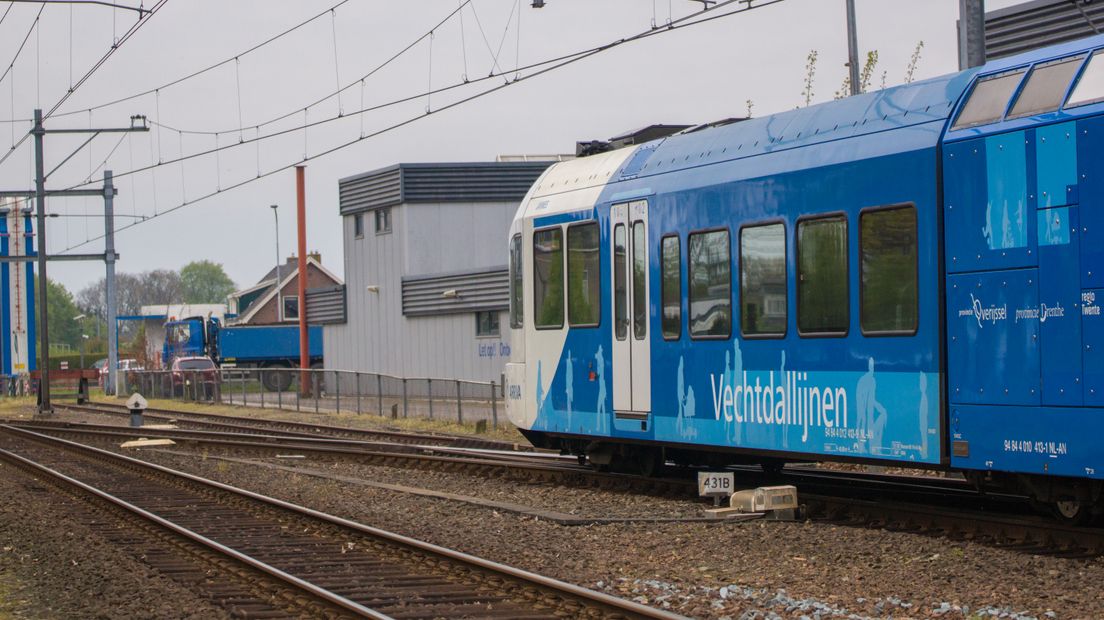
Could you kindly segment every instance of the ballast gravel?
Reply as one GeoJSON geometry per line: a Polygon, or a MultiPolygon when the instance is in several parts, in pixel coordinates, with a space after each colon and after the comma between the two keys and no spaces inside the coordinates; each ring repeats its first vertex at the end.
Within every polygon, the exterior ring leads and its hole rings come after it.
{"type": "Polygon", "coordinates": [[[108,619],[147,618],[215,619],[229,617],[226,611],[213,605],[195,593],[154,570],[104,537],[99,530],[105,527],[114,527],[114,523],[88,511],[80,502],[62,494],[7,464],[0,462],[0,618],[67,618],[108,619]]]}
{"type": "MultiPolygon", "coordinates": [[[[1104,598],[1099,596],[1099,584],[1104,582],[1104,560],[1048,557],[925,535],[811,522],[644,523],[570,526],[454,501],[440,500],[211,458],[143,450],[128,454],[410,536],[693,617],[741,619],[764,618],[1104,618],[1104,598]]],[[[461,485],[463,494],[491,498],[497,497],[563,511],[582,510],[589,514],[688,514],[701,509],[702,504],[604,491],[567,489],[557,486],[374,466],[306,464],[343,475],[396,484],[445,488],[461,485]]]]}

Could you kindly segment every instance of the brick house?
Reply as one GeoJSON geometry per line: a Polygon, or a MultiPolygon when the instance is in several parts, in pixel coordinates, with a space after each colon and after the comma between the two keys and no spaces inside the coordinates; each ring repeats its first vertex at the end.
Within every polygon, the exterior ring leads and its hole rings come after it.
{"type": "MultiPolygon", "coordinates": [[[[298,284],[299,278],[297,257],[292,256],[283,264],[273,268],[254,286],[232,293],[228,298],[229,313],[238,315],[227,323],[236,325],[268,325],[297,322],[299,317],[298,296],[298,284]]],[[[329,289],[342,286],[343,281],[322,266],[319,253],[310,253],[307,259],[307,289],[329,289]]]]}

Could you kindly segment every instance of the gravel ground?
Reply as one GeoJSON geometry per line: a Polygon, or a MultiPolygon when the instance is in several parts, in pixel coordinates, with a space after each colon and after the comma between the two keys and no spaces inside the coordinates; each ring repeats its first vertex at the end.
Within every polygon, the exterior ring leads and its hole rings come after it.
{"type": "MultiPolygon", "coordinates": [[[[570,527],[457,502],[422,498],[406,494],[293,474],[279,474],[253,465],[144,451],[140,457],[411,536],[693,616],[706,618],[809,617],[1083,618],[1104,617],[1104,601],[1097,592],[1104,579],[1104,560],[1071,560],[1031,555],[974,544],[904,533],[812,523],[711,523],[622,524],[570,527]]],[[[465,494],[551,501],[576,492],[550,486],[537,491],[508,481],[468,479],[465,494]]],[[[667,500],[589,491],[590,511],[635,510],[660,511],[667,500]]],[[[361,475],[386,476],[377,481],[415,485],[414,480],[443,485],[445,476],[364,466],[361,475]]]]}
{"type": "Polygon", "coordinates": [[[56,492],[6,464],[0,464],[0,535],[0,618],[225,618],[227,614],[170,579],[163,576],[105,539],[91,523],[96,519],[81,503],[56,492]]]}

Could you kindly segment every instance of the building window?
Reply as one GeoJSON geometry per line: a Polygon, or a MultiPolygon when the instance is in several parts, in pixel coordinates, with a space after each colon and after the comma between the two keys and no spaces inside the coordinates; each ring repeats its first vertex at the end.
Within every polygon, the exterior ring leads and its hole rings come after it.
{"type": "Polygon", "coordinates": [[[574,327],[596,327],[600,321],[601,297],[600,269],[599,226],[597,222],[568,227],[567,235],[568,317],[570,325],[574,327]]]}
{"type": "Polygon", "coordinates": [[[374,213],[375,221],[375,232],[378,234],[390,233],[392,229],[391,212],[390,207],[378,208],[374,213]]]}
{"type": "Polygon", "coordinates": [[[787,301],[785,225],[780,223],[744,227],[741,231],[740,243],[741,305],[741,327],[743,336],[778,337],[785,335],[787,322],[787,301]]]}
{"type": "Polygon", "coordinates": [[[534,231],[533,242],[534,285],[534,324],[539,329],[558,329],[563,327],[563,292],[563,231],[559,228],[534,231]]]}
{"type": "Polygon", "coordinates": [[[355,238],[362,238],[364,234],[364,229],[363,214],[359,213],[353,216],[353,220],[354,234],[355,238]]]}
{"type": "Polygon", "coordinates": [[[510,253],[510,323],[512,328],[519,329],[523,327],[523,284],[522,261],[522,234],[515,234],[511,240],[510,253]]]}
{"type": "Polygon", "coordinates": [[[662,239],[661,246],[661,270],[662,334],[664,339],[673,340],[680,338],[681,334],[681,264],[680,241],[678,236],[667,236],[662,239]]]}
{"type": "Polygon", "coordinates": [[[797,227],[797,321],[799,334],[831,334],[842,335],[847,333],[849,324],[848,241],[847,220],[843,215],[798,221],[797,227]]]}
{"type": "Polygon", "coordinates": [[[918,241],[916,209],[909,206],[867,211],[860,214],[860,239],[861,325],[864,334],[887,335],[915,333],[918,327],[918,241]]]}
{"type": "Polygon", "coordinates": [[[500,319],[498,311],[481,311],[475,313],[476,327],[476,337],[496,337],[500,336],[500,319]]]}
{"type": "Polygon", "coordinates": [[[287,321],[299,320],[299,301],[298,296],[283,296],[281,308],[282,312],[282,320],[287,321]]]}
{"type": "Polygon", "coordinates": [[[689,268],[689,330],[692,338],[728,338],[731,334],[731,264],[729,230],[720,230],[693,234],[689,236],[688,254],[689,268]]]}

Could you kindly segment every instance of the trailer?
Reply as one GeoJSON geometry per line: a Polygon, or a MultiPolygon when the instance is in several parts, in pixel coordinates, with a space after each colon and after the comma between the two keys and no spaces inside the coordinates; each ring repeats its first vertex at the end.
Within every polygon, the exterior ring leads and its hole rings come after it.
{"type": "MultiPolygon", "coordinates": [[[[168,367],[176,357],[207,356],[221,367],[273,369],[290,369],[300,365],[299,330],[298,325],[224,326],[218,318],[190,317],[166,323],[166,336],[162,357],[163,364],[168,367]]],[[[309,357],[311,367],[320,367],[323,359],[322,326],[309,326],[309,357]]],[[[284,391],[291,385],[292,373],[268,372],[260,374],[262,383],[269,391],[284,391]]]]}

